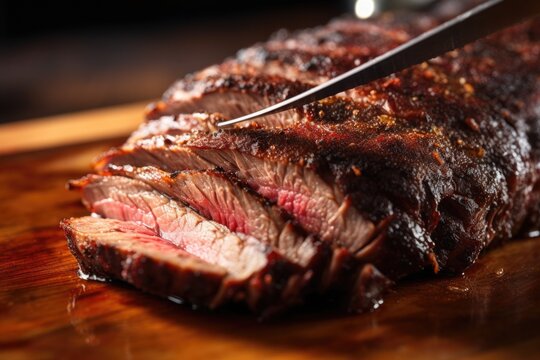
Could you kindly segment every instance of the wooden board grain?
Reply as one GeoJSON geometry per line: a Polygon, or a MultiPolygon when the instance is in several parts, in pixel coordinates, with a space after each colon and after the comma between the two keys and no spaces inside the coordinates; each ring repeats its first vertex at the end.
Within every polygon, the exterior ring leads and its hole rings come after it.
{"type": "Polygon", "coordinates": [[[74,114],[67,114],[7,124],[0,126],[0,155],[68,145],[107,139],[129,135],[143,119],[143,110],[148,102],[144,102],[109,108],[85,111],[74,114]]]}
{"type": "Polygon", "coordinates": [[[86,215],[77,194],[64,190],[65,181],[87,173],[91,159],[101,151],[122,141],[117,139],[0,156],[0,340],[0,359],[31,359],[85,358],[100,359],[178,358],[185,359],[451,359],[458,358],[481,359],[539,358],[540,351],[540,240],[519,240],[490,251],[462,276],[451,278],[418,277],[400,284],[387,297],[382,307],[375,312],[359,315],[345,315],[318,308],[297,310],[283,318],[261,324],[249,314],[231,310],[214,313],[181,305],[140,292],[120,283],[103,283],[81,280],[77,275],[77,264],[67,249],[65,239],[57,224],[62,217],[86,215]]]}

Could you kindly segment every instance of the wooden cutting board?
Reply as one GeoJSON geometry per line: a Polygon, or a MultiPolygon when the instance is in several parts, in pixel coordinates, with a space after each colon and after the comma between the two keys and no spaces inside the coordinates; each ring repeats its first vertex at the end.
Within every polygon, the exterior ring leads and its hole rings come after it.
{"type": "Polygon", "coordinates": [[[117,359],[155,358],[208,359],[358,359],[451,359],[455,358],[488,359],[540,358],[540,243],[537,239],[519,240],[490,251],[462,276],[450,278],[424,276],[401,283],[387,297],[382,307],[373,313],[354,315],[337,314],[325,309],[313,308],[294,311],[283,318],[261,323],[248,314],[237,311],[212,313],[145,294],[119,283],[102,283],[78,279],[76,262],[67,249],[65,239],[57,224],[61,218],[87,214],[80,203],[78,194],[65,191],[64,186],[67,179],[76,178],[88,172],[91,159],[100,152],[120,142],[139,122],[142,106],[137,105],[9,125],[0,128],[0,359],[68,358],[117,359]]]}

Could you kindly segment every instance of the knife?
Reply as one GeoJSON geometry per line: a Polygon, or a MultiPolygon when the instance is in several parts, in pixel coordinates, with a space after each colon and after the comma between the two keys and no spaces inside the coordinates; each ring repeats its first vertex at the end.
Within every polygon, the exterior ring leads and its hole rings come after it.
{"type": "Polygon", "coordinates": [[[365,63],[319,85],[288,99],[253,113],[234,119],[218,123],[217,127],[225,127],[241,122],[280,112],[319,100],[387,76],[409,67],[426,61],[479,39],[497,31],[523,21],[540,13],[540,0],[490,0],[462,14],[365,63]]]}

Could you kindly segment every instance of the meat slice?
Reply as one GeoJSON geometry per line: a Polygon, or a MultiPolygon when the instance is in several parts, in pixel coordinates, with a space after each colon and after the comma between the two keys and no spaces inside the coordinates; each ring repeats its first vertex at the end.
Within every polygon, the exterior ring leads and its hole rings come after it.
{"type": "Polygon", "coordinates": [[[125,281],[143,290],[164,296],[177,297],[189,302],[203,306],[214,307],[222,303],[227,293],[228,271],[217,265],[212,265],[188,253],[171,243],[155,235],[154,231],[138,224],[111,219],[103,219],[92,217],[64,219],[60,224],[67,236],[69,248],[77,260],[83,273],[103,278],[111,278],[125,281]]]}
{"type": "Polygon", "coordinates": [[[204,218],[195,212],[158,193],[141,181],[115,176],[101,177],[94,174],[77,181],[71,182],[71,187],[81,189],[85,205],[93,212],[103,217],[136,222],[152,230],[154,234],[195,256],[209,263],[214,264],[226,269],[235,283],[231,282],[231,292],[243,294],[236,296],[244,297],[251,308],[256,311],[271,312],[279,308],[286,307],[300,301],[299,293],[303,292],[311,274],[299,266],[287,260],[267,244],[263,244],[253,237],[232,232],[224,226],[204,218]],[[272,282],[267,281],[276,277],[272,282]]]}
{"type": "Polygon", "coordinates": [[[204,170],[218,168],[235,174],[263,196],[272,201],[287,212],[307,231],[316,235],[321,239],[339,246],[344,246],[352,252],[356,252],[369,242],[375,229],[374,224],[363,216],[351,205],[350,200],[336,187],[323,180],[317,173],[292,162],[268,159],[252,155],[246,152],[224,148],[214,148],[210,146],[196,146],[194,137],[179,138],[177,143],[169,141],[168,145],[164,145],[165,138],[157,137],[111,152],[101,158],[96,165],[97,170],[106,173],[112,165],[155,166],[167,171],[176,171],[188,169],[204,170]]]}
{"type": "MultiPolygon", "coordinates": [[[[332,291],[336,294],[345,293],[350,298],[350,292],[357,292],[357,278],[365,261],[358,261],[348,249],[319,242],[311,235],[307,235],[285,218],[281,210],[269,204],[258,196],[231,179],[230,174],[213,171],[179,171],[168,173],[153,167],[134,168],[131,164],[126,166],[111,166],[107,169],[111,174],[131,177],[144,181],[159,191],[190,206],[206,217],[225,225],[231,230],[251,235],[273,246],[288,259],[306,268],[312,275],[311,288],[321,293],[332,291]]],[[[378,289],[383,290],[382,282],[378,289]]],[[[376,271],[379,277],[383,277],[376,271]]]]}
{"type": "Polygon", "coordinates": [[[399,16],[389,15],[382,20],[374,21],[370,20],[361,22],[348,18],[337,19],[325,26],[295,32],[279,31],[269,41],[239,51],[235,59],[236,66],[232,66],[231,61],[223,63],[219,71],[237,71],[243,67],[252,72],[280,75],[289,79],[298,80],[314,83],[321,83],[394,48],[407,41],[413,36],[434,26],[435,22],[428,17],[418,19],[414,22],[397,25],[400,21],[399,16]]]}
{"type": "Polygon", "coordinates": [[[318,242],[313,236],[304,234],[286,218],[282,211],[268,203],[263,199],[231,179],[229,175],[214,171],[184,171],[169,173],[154,167],[112,166],[108,170],[114,175],[125,176],[143,181],[159,192],[183,203],[194,209],[203,216],[226,226],[232,231],[250,235],[265,243],[274,247],[289,259],[305,267],[313,267],[319,259],[323,250],[318,242]]]}
{"type": "MultiPolygon", "coordinates": [[[[326,26],[292,33],[281,31],[274,35],[268,42],[250,47],[239,51],[236,57],[228,60],[221,64],[212,66],[178,81],[166,91],[161,101],[150,107],[147,116],[150,120],[165,115],[205,111],[223,113],[226,117],[233,118],[250,113],[295,95],[357,66],[407,41],[413,36],[434,26],[435,22],[429,17],[422,18],[410,23],[403,21],[400,16],[389,16],[382,21],[371,21],[359,22],[353,19],[340,19],[332,22],[326,26]]],[[[294,110],[268,116],[258,121],[259,124],[285,127],[298,119],[298,113],[294,110]]]]}
{"type": "MultiPolygon", "coordinates": [[[[239,51],[236,56],[218,65],[214,65],[192,75],[188,81],[196,80],[202,84],[208,79],[222,78],[225,84],[234,76],[256,78],[262,76],[281,78],[291,81],[299,81],[314,86],[365,62],[407,41],[413,36],[427,30],[437,24],[432,18],[415,16],[414,21],[407,22],[404,18],[408,18],[406,14],[389,14],[382,19],[362,21],[346,17],[332,21],[328,25],[292,33],[282,30],[273,35],[270,40],[239,51]]],[[[179,82],[169,90],[168,94],[175,93],[183,82],[179,82]]],[[[165,96],[163,100],[167,102],[170,96],[165,96]]]]}
{"type": "MultiPolygon", "coordinates": [[[[138,288],[161,296],[178,299],[202,306],[213,308],[231,302],[245,301],[246,293],[262,285],[258,282],[252,282],[247,289],[225,269],[217,265],[208,263],[179,248],[172,243],[155,235],[153,231],[144,226],[130,222],[92,217],[65,219],[60,223],[66,234],[69,248],[79,263],[82,272],[87,275],[123,280],[138,288]]],[[[373,265],[367,264],[360,269],[348,297],[350,301],[346,304],[352,310],[369,309],[380,305],[382,295],[390,283],[373,265]]],[[[286,298],[273,307],[263,308],[262,315],[266,316],[292,305],[286,298]]],[[[283,276],[279,271],[270,275],[283,276]]]]}
{"type": "MultiPolygon", "coordinates": [[[[146,115],[148,119],[154,119],[164,116],[198,112],[219,113],[229,118],[240,116],[263,108],[309,89],[312,85],[296,81],[287,80],[279,76],[256,76],[221,74],[200,79],[194,77],[181,80],[174,84],[164,95],[161,101],[149,107],[146,115]]],[[[296,119],[297,111],[291,110],[282,113],[271,115],[261,119],[260,122],[285,127],[296,119]]]]}
{"type": "Polygon", "coordinates": [[[153,230],[155,234],[189,252],[211,263],[215,263],[226,268],[234,275],[240,279],[246,278],[255,271],[259,270],[265,265],[267,249],[253,238],[241,238],[224,227],[218,224],[207,220],[188,208],[182,206],[155,191],[147,185],[138,181],[120,177],[102,177],[95,175],[91,175],[80,180],[71,182],[71,188],[81,188],[83,201],[90,211],[104,217],[137,222],[153,230]]]}
{"type": "Polygon", "coordinates": [[[209,132],[218,130],[216,124],[221,121],[226,120],[222,115],[216,113],[212,114],[204,113],[196,113],[192,114],[165,115],[154,121],[148,121],[144,122],[131,134],[126,143],[133,143],[139,140],[162,134],[178,135],[193,131],[198,131],[209,132]]]}

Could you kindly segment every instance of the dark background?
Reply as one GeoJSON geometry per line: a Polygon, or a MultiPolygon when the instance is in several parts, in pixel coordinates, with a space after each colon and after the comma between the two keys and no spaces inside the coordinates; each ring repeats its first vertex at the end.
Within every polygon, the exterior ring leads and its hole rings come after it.
{"type": "MultiPolygon", "coordinates": [[[[187,1],[110,1],[70,2],[66,4],[21,0],[0,1],[0,123],[5,122],[157,98],[178,77],[222,60],[241,48],[263,40],[280,28],[297,29],[323,24],[333,17],[353,10],[354,0],[287,0],[215,1],[209,0],[187,1]]],[[[388,4],[393,0],[377,0],[388,4]]]]}
{"type": "Polygon", "coordinates": [[[178,77],[217,62],[254,42],[261,41],[280,28],[302,28],[325,23],[329,19],[350,9],[347,1],[281,1],[277,0],[259,1],[178,1],[72,2],[65,4],[20,0],[0,2],[0,122],[4,122],[156,98],[178,77]]]}

